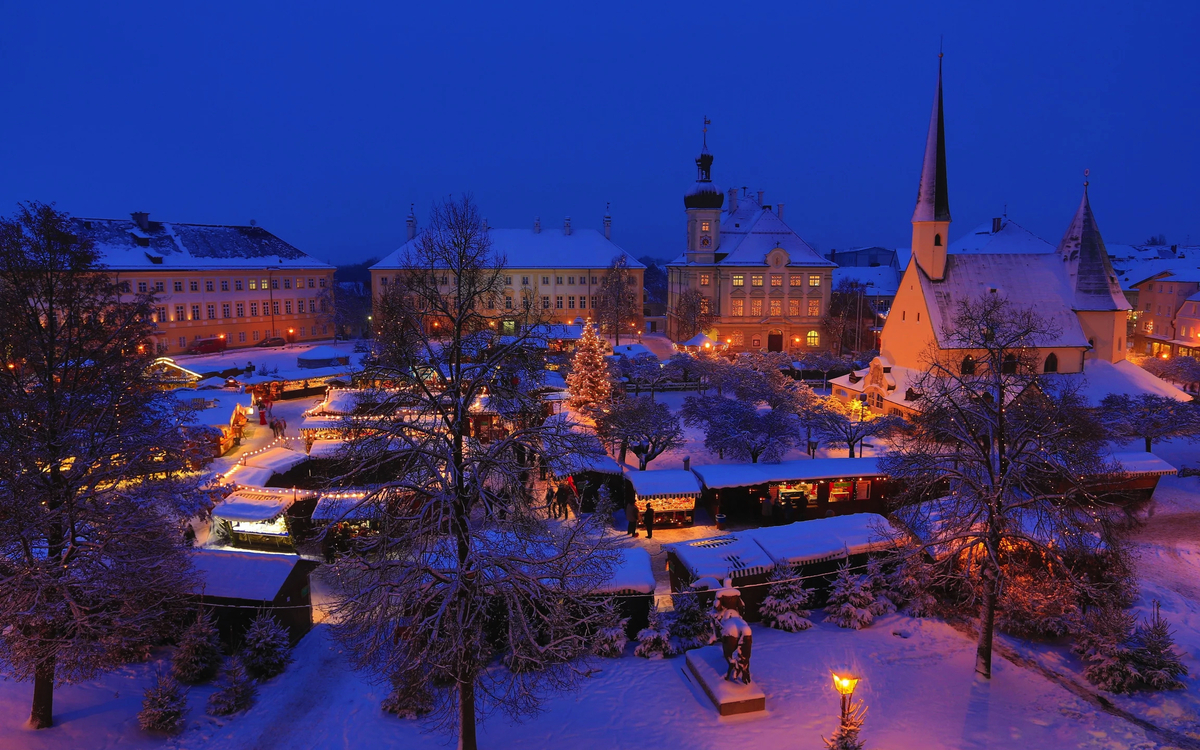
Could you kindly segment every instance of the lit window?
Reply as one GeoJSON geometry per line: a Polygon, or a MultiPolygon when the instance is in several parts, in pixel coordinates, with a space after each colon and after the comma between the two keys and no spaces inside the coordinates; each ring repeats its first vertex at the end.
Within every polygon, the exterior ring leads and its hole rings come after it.
{"type": "Polygon", "coordinates": [[[744,333],[741,331],[734,331],[732,335],[732,344],[739,347],[744,346],[744,333]]]}
{"type": "Polygon", "coordinates": [[[248,283],[249,290],[257,290],[258,286],[257,285],[257,280],[251,279],[248,283]]]}
{"type": "Polygon", "coordinates": [[[797,299],[789,299],[789,316],[795,317],[800,316],[801,312],[800,305],[801,301],[797,299]]]}
{"type": "Polygon", "coordinates": [[[744,274],[732,274],[732,287],[744,287],[744,274]]]}
{"type": "Polygon", "coordinates": [[[701,221],[701,231],[705,232],[709,232],[711,226],[709,221],[701,221]]]}
{"type": "Polygon", "coordinates": [[[810,347],[815,347],[819,346],[820,340],[819,333],[814,330],[808,332],[806,336],[806,344],[810,347]]]}
{"type": "Polygon", "coordinates": [[[752,287],[762,287],[764,282],[764,278],[762,274],[753,274],[751,277],[751,283],[752,287]]]}
{"type": "Polygon", "coordinates": [[[820,306],[821,304],[819,299],[810,299],[808,302],[808,316],[813,317],[817,317],[821,315],[820,306]]]}
{"type": "Polygon", "coordinates": [[[770,285],[773,287],[783,287],[783,274],[772,274],[771,276],[770,285]]]}
{"type": "Polygon", "coordinates": [[[701,303],[701,314],[708,314],[710,310],[710,301],[708,297],[702,297],[700,301],[701,303]]]}
{"type": "Polygon", "coordinates": [[[706,286],[710,285],[711,275],[707,273],[700,273],[700,286],[706,286]]]}
{"type": "Polygon", "coordinates": [[[744,299],[735,299],[731,301],[731,311],[733,316],[744,316],[744,299]]]}
{"type": "Polygon", "coordinates": [[[782,300],[776,299],[771,299],[769,306],[769,312],[772,317],[778,317],[782,315],[782,300]]]}
{"type": "Polygon", "coordinates": [[[794,287],[802,287],[804,278],[802,274],[790,274],[789,277],[789,286],[794,287]]]}
{"type": "Polygon", "coordinates": [[[809,275],[809,287],[819,287],[821,284],[821,276],[818,274],[809,275]]]}
{"type": "Polygon", "coordinates": [[[763,313],[763,303],[762,299],[753,299],[751,302],[751,306],[750,315],[753,317],[760,317],[763,313]]]}

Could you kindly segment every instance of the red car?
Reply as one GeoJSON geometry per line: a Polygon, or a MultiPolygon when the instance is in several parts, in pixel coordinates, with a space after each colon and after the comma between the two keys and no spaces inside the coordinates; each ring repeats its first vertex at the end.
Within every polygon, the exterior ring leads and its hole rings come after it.
{"type": "Polygon", "coordinates": [[[186,354],[202,354],[223,352],[226,348],[226,340],[224,336],[200,340],[192,344],[187,350],[186,354]]]}

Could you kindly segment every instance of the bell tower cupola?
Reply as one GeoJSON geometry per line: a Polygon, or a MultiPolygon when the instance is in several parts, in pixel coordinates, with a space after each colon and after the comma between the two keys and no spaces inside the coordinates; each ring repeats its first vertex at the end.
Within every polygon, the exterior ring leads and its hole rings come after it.
{"type": "Polygon", "coordinates": [[[707,147],[707,130],[710,120],[704,118],[702,151],[695,161],[697,168],[697,180],[684,197],[685,208],[688,216],[687,229],[687,263],[714,263],[716,249],[719,245],[721,211],[724,201],[724,195],[719,187],[712,181],[711,172],[713,157],[707,147]]]}

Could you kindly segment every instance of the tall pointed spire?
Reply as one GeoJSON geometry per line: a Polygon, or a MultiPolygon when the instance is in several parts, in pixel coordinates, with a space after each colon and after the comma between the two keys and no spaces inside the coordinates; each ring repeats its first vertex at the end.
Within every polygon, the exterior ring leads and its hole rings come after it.
{"type": "Polygon", "coordinates": [[[939,51],[939,66],[937,87],[926,144],[917,201],[912,221],[951,221],[948,197],[943,105],[942,68],[942,53],[939,51]]]}
{"type": "Polygon", "coordinates": [[[1085,171],[1084,191],[1081,203],[1057,250],[1063,261],[1070,285],[1074,292],[1073,309],[1080,311],[1125,311],[1131,309],[1120,287],[1119,279],[1114,271],[1091,208],[1088,193],[1087,171],[1085,171]]]}

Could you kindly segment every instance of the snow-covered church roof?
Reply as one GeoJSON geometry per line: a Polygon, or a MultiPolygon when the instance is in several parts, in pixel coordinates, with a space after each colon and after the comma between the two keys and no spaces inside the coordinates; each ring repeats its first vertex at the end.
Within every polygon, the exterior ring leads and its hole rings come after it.
{"type": "Polygon", "coordinates": [[[755,197],[744,196],[738,199],[736,207],[732,212],[726,211],[721,224],[717,256],[724,254],[724,258],[718,260],[718,264],[727,266],[766,265],[766,257],[775,248],[781,248],[789,255],[789,266],[818,267],[836,267],[836,264],[821,256],[780,218],[771,208],[760,205],[755,197]]]}
{"type": "Polygon", "coordinates": [[[1119,280],[1112,266],[1108,253],[1091,209],[1085,184],[1084,194],[1080,205],[1058,248],[1058,252],[1068,276],[1068,285],[1073,288],[1073,309],[1081,311],[1129,311],[1131,307],[1123,294],[1119,280]]]}
{"type": "MultiPolygon", "coordinates": [[[[505,267],[510,270],[533,269],[585,269],[599,271],[608,267],[616,256],[624,256],[631,269],[645,269],[644,265],[601,233],[592,229],[572,228],[568,234],[563,228],[519,229],[488,229],[494,253],[505,258],[505,267]]],[[[404,268],[404,258],[415,249],[419,235],[372,266],[372,270],[398,270],[404,268]]]]}
{"type": "Polygon", "coordinates": [[[947,249],[947,253],[1026,254],[1052,253],[1056,250],[1053,245],[1008,218],[1000,218],[1000,228],[996,232],[994,222],[989,221],[951,243],[947,249]]]}

